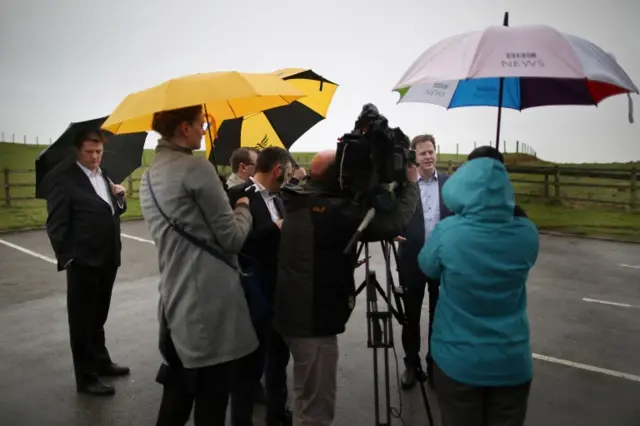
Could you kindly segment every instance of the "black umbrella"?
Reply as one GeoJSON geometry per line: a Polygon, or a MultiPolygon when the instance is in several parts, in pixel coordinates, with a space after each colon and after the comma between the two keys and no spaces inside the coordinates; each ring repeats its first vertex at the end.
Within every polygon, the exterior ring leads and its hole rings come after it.
{"type": "MultiPolygon", "coordinates": [[[[46,198],[51,183],[57,174],[76,162],[76,152],[74,144],[74,139],[79,132],[93,130],[98,131],[109,116],[99,118],[70,124],[63,134],[52,144],[42,151],[35,161],[36,175],[36,198],[41,199],[46,198]]],[[[104,146],[104,151],[101,166],[113,182],[119,184],[136,169],[142,165],[142,157],[147,133],[143,132],[117,135],[105,132],[109,136],[104,146]]]]}

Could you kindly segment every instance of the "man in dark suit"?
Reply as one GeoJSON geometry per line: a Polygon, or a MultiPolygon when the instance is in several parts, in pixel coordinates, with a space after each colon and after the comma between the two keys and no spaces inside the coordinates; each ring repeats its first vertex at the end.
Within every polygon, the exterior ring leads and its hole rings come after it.
{"type": "Polygon", "coordinates": [[[67,275],[67,306],[71,347],[78,392],[96,395],[112,395],[116,392],[113,387],[102,382],[99,376],[120,376],[129,374],[129,369],[113,363],[106,347],[104,326],[108,316],[114,282],[121,262],[120,216],[126,209],[125,188],[120,185],[114,185],[100,166],[106,137],[99,131],[85,131],[77,135],[75,142],[77,161],[54,179],[47,200],[48,217],[46,224],[46,230],[57,259],[57,271],[65,270],[67,275]]]}
{"type": "Polygon", "coordinates": [[[252,231],[244,245],[239,257],[240,263],[244,270],[252,274],[251,283],[246,285],[256,285],[266,303],[266,314],[259,318],[254,318],[254,326],[260,342],[259,348],[244,360],[237,379],[237,389],[232,392],[231,403],[232,425],[237,426],[249,426],[253,424],[252,419],[255,391],[260,385],[260,379],[264,371],[266,394],[266,421],[268,426],[282,426],[291,424],[291,415],[286,408],[287,394],[286,369],[290,356],[289,350],[283,339],[272,327],[272,317],[273,301],[277,279],[278,251],[280,240],[280,233],[284,217],[284,207],[278,194],[282,185],[292,177],[292,158],[286,150],[276,147],[269,147],[260,151],[256,161],[255,174],[244,183],[230,188],[228,194],[232,205],[241,197],[249,196],[253,225],[252,231]]]}
{"type": "MultiPolygon", "coordinates": [[[[419,352],[421,347],[420,322],[425,290],[427,285],[429,300],[429,340],[431,336],[432,322],[439,294],[439,282],[428,280],[421,271],[417,263],[417,256],[437,222],[453,214],[442,201],[441,190],[449,176],[436,170],[437,153],[435,138],[431,135],[419,135],[412,140],[411,149],[415,151],[420,177],[418,183],[420,194],[420,199],[413,217],[407,226],[404,233],[396,239],[399,241],[398,254],[398,269],[400,283],[403,287],[405,292],[404,302],[407,319],[407,325],[402,328],[402,342],[405,353],[404,363],[406,368],[401,379],[401,385],[404,390],[415,386],[417,369],[422,370],[419,352]]],[[[427,374],[431,371],[432,365],[429,352],[427,358],[427,374]]]]}

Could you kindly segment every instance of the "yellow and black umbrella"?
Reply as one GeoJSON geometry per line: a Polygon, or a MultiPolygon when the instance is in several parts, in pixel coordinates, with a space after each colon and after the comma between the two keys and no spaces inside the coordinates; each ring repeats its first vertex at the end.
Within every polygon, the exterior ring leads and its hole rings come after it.
{"type": "Polygon", "coordinates": [[[228,165],[233,151],[240,147],[252,147],[259,150],[269,146],[277,146],[288,149],[305,133],[319,122],[326,118],[328,109],[338,85],[328,80],[309,69],[289,68],[278,70],[273,73],[302,92],[305,96],[289,104],[272,108],[239,118],[226,120],[220,124],[214,144],[212,144],[209,135],[205,135],[206,147],[206,156],[211,160],[215,157],[216,163],[220,165],[228,165]]]}

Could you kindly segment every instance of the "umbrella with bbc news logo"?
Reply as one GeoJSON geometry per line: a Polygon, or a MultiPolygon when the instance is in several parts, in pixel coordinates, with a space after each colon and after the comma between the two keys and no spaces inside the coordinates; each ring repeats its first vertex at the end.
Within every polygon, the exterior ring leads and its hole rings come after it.
{"type": "Polygon", "coordinates": [[[495,147],[499,147],[502,108],[521,110],[535,107],[561,105],[597,105],[609,97],[624,94],[629,98],[629,122],[633,122],[633,106],[630,93],[640,93],[637,87],[613,56],[591,42],[577,36],[561,32],[547,25],[508,26],[508,11],[501,26],[493,26],[483,30],[456,35],[443,40],[426,50],[409,68],[395,86],[393,90],[400,93],[399,103],[410,102],[430,103],[447,108],[478,106],[490,106],[499,108],[495,147]]]}

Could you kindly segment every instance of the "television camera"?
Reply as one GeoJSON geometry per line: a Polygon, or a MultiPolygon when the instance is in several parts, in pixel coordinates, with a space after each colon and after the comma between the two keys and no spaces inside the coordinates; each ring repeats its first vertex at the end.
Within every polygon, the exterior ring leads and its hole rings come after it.
{"type": "MultiPolygon", "coordinates": [[[[365,229],[378,211],[389,212],[393,209],[396,199],[396,190],[408,181],[407,170],[411,162],[417,166],[415,151],[411,150],[409,138],[398,128],[390,128],[387,120],[372,103],[364,105],[352,131],[342,136],[337,144],[336,157],[336,167],[338,190],[354,202],[370,208],[343,253],[348,254],[360,239],[365,229]]],[[[373,349],[374,373],[375,425],[380,426],[390,425],[392,417],[401,417],[402,404],[399,411],[391,407],[390,396],[389,348],[395,353],[392,318],[396,319],[402,325],[406,324],[406,318],[403,307],[403,299],[405,292],[401,282],[399,286],[394,285],[391,267],[391,255],[398,265],[398,255],[393,241],[380,241],[384,258],[387,292],[376,279],[376,273],[370,269],[370,254],[368,242],[362,242],[358,250],[358,259],[364,247],[364,260],[358,262],[358,266],[365,265],[365,279],[356,291],[356,295],[366,289],[367,313],[367,346],[373,349]],[[379,355],[378,350],[382,350],[383,362],[382,371],[383,383],[381,387],[379,375],[379,355]],[[378,304],[378,293],[386,303],[387,309],[380,310],[378,304]],[[380,401],[380,386],[384,394],[384,403],[380,401]],[[392,296],[397,308],[392,307],[392,296]],[[381,407],[385,413],[381,415],[381,407]]],[[[426,376],[420,367],[417,374],[429,424],[433,425],[432,415],[424,384],[426,376]]],[[[396,353],[396,371],[398,364],[396,353]]]]}
{"type": "Polygon", "coordinates": [[[390,128],[386,117],[380,114],[375,105],[369,103],[364,105],[352,131],[343,135],[338,141],[336,153],[336,167],[338,187],[340,191],[357,204],[364,204],[370,207],[363,221],[343,252],[348,253],[360,238],[363,232],[378,211],[388,212],[392,210],[396,200],[396,189],[407,182],[407,169],[410,163],[416,164],[415,151],[411,150],[409,138],[398,128],[390,128]]]}

